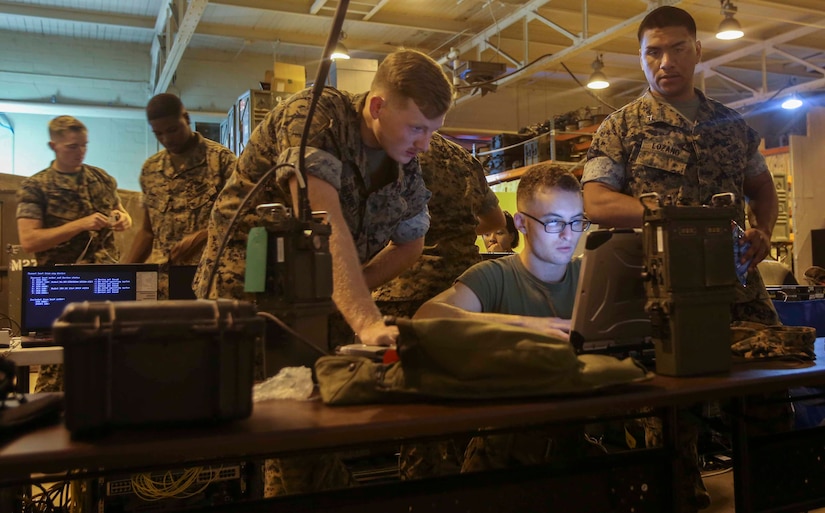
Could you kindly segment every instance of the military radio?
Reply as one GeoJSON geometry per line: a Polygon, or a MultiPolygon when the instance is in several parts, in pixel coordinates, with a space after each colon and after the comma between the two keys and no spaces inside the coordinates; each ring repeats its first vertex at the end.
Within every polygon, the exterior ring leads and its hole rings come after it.
{"type": "MultiPolygon", "coordinates": [[[[294,210],[280,203],[258,205],[256,210],[260,218],[259,224],[248,233],[245,280],[245,290],[256,294],[259,311],[270,313],[278,328],[268,331],[265,349],[265,374],[270,377],[284,367],[303,365],[311,367],[320,355],[329,354],[329,315],[336,310],[333,301],[332,257],[329,245],[331,229],[326,212],[313,212],[310,207],[307,178],[306,151],[315,110],[323,91],[332,61],[331,56],[339,39],[349,0],[341,0],[338,4],[312,89],[298,151],[298,161],[294,169],[297,186],[294,210]]],[[[280,164],[262,177],[256,187],[264,183],[276,168],[292,164],[280,164]]]]}
{"type": "Polygon", "coordinates": [[[683,376],[728,371],[731,361],[730,307],[734,299],[737,278],[734,263],[734,249],[731,224],[737,213],[730,193],[714,196],[710,206],[687,206],[663,205],[655,192],[639,197],[644,207],[643,224],[644,278],[647,300],[645,308],[651,319],[651,327],[656,359],[656,372],[664,375],[683,376]]]}
{"type": "Polygon", "coordinates": [[[313,212],[307,221],[294,216],[290,209],[279,203],[259,205],[256,209],[260,218],[259,225],[251,229],[248,236],[245,281],[245,292],[256,293],[258,310],[270,313],[299,335],[304,340],[297,340],[296,334],[279,326],[272,335],[268,333],[265,357],[265,372],[267,376],[274,375],[281,367],[311,364],[318,356],[329,353],[328,330],[328,317],[335,309],[333,301],[332,258],[329,247],[331,229],[325,212],[313,212]]]}

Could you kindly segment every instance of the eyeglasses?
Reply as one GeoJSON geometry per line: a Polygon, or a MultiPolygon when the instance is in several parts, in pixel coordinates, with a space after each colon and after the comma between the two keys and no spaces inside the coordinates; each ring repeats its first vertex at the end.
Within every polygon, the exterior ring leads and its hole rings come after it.
{"type": "Polygon", "coordinates": [[[585,232],[591,227],[591,221],[586,219],[579,219],[568,222],[559,219],[555,219],[547,222],[544,222],[537,218],[524,212],[519,212],[523,215],[537,222],[543,226],[546,233],[556,234],[564,231],[565,227],[569,226],[573,232],[585,232]]]}

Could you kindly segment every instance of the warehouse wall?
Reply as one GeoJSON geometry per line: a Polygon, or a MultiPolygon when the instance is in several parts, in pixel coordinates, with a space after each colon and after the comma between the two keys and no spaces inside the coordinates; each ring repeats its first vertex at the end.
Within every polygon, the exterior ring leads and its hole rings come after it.
{"type": "MultiPolygon", "coordinates": [[[[28,176],[48,166],[54,155],[48,147],[47,122],[57,114],[75,115],[89,127],[89,146],[86,162],[105,169],[116,178],[122,189],[139,190],[138,176],[142,162],[158,150],[158,145],[145,120],[142,109],[151,96],[149,88],[150,60],[148,49],[140,45],[113,43],[102,46],[91,41],[73,40],[68,45],[66,39],[3,32],[3,50],[0,54],[0,104],[7,100],[39,104],[38,113],[12,112],[8,106],[0,109],[6,118],[0,118],[0,125],[9,124],[10,128],[0,127],[0,173],[28,176]],[[100,106],[93,109],[76,109],[73,104],[100,106]]],[[[272,68],[272,56],[248,53],[207,52],[190,49],[185,54],[169,92],[180,95],[195,120],[219,122],[213,113],[224,114],[245,89],[258,88],[266,70],[272,68]]]]}

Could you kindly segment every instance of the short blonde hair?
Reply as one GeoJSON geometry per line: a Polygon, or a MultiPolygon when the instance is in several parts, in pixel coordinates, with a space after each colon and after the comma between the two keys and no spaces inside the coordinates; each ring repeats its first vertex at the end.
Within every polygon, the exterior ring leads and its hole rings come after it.
{"type": "Polygon", "coordinates": [[[74,132],[87,133],[87,128],[83,123],[71,116],[63,115],[65,116],[59,116],[51,120],[48,126],[50,138],[53,139],[57,137],[61,137],[68,132],[74,132]]]}
{"type": "Polygon", "coordinates": [[[408,49],[400,49],[388,55],[379,66],[370,88],[371,92],[386,90],[389,94],[411,99],[421,111],[423,115],[429,119],[434,119],[445,114],[450,108],[453,98],[453,88],[449,79],[441,67],[434,59],[419,51],[408,49]]]}

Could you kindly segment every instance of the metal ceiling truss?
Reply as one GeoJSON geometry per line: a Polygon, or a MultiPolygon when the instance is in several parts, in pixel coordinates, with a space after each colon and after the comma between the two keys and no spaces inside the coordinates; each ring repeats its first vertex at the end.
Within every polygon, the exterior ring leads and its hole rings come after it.
{"type": "Polygon", "coordinates": [[[825,17],[809,25],[803,26],[754,44],[701,63],[695,68],[703,84],[707,78],[718,76],[728,82],[736,85],[753,96],[726,104],[730,107],[736,109],[765,101],[780,93],[789,94],[822,88],[825,83],[825,69],[807,60],[794,56],[776,46],[793,41],[819,30],[821,26],[825,26],[825,17]],[[769,54],[775,54],[804,66],[819,73],[822,77],[797,84],[787,84],[782,88],[768,91],[768,76],[767,59],[769,54]],[[746,56],[761,54],[762,63],[761,72],[761,85],[757,88],[744,83],[719,70],[726,65],[746,56]]]}
{"type": "Polygon", "coordinates": [[[152,43],[151,52],[151,69],[150,84],[153,95],[165,92],[171,83],[184,52],[190,41],[204,12],[209,0],[173,0],[169,3],[162,5],[155,24],[155,36],[152,43]]]}
{"type": "MultiPolygon", "coordinates": [[[[475,36],[455,47],[461,56],[475,50],[479,55],[485,49],[491,49],[518,68],[516,72],[495,82],[499,88],[519,81],[541,70],[555,66],[580,54],[635,30],[641,21],[649,11],[661,5],[678,5],[682,0],[665,0],[651,3],[645,11],[594,35],[589,35],[587,0],[582,0],[582,19],[581,36],[574,34],[536,11],[553,0],[532,0],[516,11],[485,29],[475,36]],[[530,62],[529,47],[529,29],[528,24],[532,21],[538,21],[570,39],[574,44],[553,54],[540,57],[529,68],[523,69],[530,62]],[[493,38],[506,28],[520,21],[523,22],[523,59],[518,59],[511,56],[490,42],[493,38]]],[[[457,105],[481,96],[468,94],[456,99],[457,105]]],[[[447,64],[447,57],[443,57],[438,61],[443,65],[447,64]]]]}

